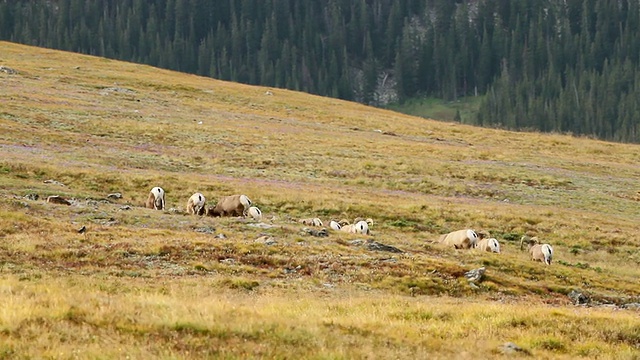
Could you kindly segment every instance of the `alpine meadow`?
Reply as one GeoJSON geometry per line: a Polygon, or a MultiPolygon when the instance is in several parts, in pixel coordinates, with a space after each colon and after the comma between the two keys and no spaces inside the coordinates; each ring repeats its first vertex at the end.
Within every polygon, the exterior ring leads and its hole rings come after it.
{"type": "Polygon", "coordinates": [[[102,58],[0,41],[0,358],[41,359],[104,358],[150,359],[211,358],[240,359],[474,359],[528,357],[539,359],[640,359],[640,236],[640,146],[565,135],[490,129],[415,117],[351,102],[280,89],[245,85],[102,58]],[[209,208],[225,195],[244,194],[262,211],[262,218],[197,216],[184,211],[193,193],[203,193],[209,208]],[[501,253],[447,247],[437,242],[441,235],[467,228],[499,240],[501,253]],[[534,260],[520,244],[522,236],[535,236],[554,247],[551,266],[534,260]],[[367,235],[329,229],[329,220],[373,219],[367,235]],[[153,186],[165,189],[166,207],[161,212],[143,206],[153,186]],[[484,275],[470,282],[466,273],[484,267],[484,275]],[[320,218],[324,226],[301,224],[304,218],[320,218]],[[58,195],[70,205],[47,202],[48,197],[58,195]]]}

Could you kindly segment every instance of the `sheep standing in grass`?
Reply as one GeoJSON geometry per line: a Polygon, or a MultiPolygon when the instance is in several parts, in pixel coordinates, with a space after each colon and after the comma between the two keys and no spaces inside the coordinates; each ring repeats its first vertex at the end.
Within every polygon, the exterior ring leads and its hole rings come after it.
{"type": "Polygon", "coordinates": [[[478,241],[479,237],[475,231],[471,229],[463,229],[446,234],[441,236],[438,241],[440,243],[447,246],[452,246],[457,249],[468,249],[473,248],[478,241]]]}
{"type": "Polygon", "coordinates": [[[250,207],[249,207],[247,211],[247,215],[257,221],[261,221],[262,219],[262,214],[261,210],[258,207],[252,206],[250,207]]]}
{"type": "Polygon", "coordinates": [[[205,202],[206,200],[203,194],[199,193],[194,193],[189,199],[187,203],[187,212],[190,214],[200,215],[204,215],[205,211],[205,202]]]}
{"type": "Polygon", "coordinates": [[[146,208],[158,210],[165,210],[165,191],[160,187],[153,187],[150,192],[145,205],[146,208]]]}
{"type": "Polygon", "coordinates": [[[523,250],[524,243],[527,243],[528,248],[528,252],[529,252],[533,261],[541,261],[547,265],[551,265],[552,260],[553,256],[553,248],[548,244],[539,244],[538,237],[530,237],[525,235],[521,239],[521,244],[520,248],[523,250]]]}
{"type": "Polygon", "coordinates": [[[250,199],[245,195],[232,195],[228,196],[225,196],[220,199],[216,205],[216,206],[207,210],[207,215],[216,217],[231,216],[245,216],[250,208],[252,203],[250,199]]]}
{"type": "Polygon", "coordinates": [[[480,250],[480,251],[484,251],[496,253],[500,253],[500,245],[496,238],[486,238],[480,240],[475,244],[474,248],[480,250]]]}

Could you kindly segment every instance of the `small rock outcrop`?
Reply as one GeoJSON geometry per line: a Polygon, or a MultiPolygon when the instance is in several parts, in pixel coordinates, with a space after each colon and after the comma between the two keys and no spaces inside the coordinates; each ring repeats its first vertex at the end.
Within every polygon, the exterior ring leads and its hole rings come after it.
{"type": "Polygon", "coordinates": [[[26,199],[35,201],[39,199],[39,195],[35,193],[31,193],[24,196],[25,200],[26,199]]]}
{"type": "Polygon", "coordinates": [[[18,74],[18,71],[9,67],[4,66],[0,66],[0,72],[3,72],[11,75],[18,74]]]}
{"type": "Polygon", "coordinates": [[[114,193],[107,195],[107,198],[110,199],[122,199],[122,197],[123,197],[121,193],[114,193]]]}
{"type": "Polygon", "coordinates": [[[330,235],[329,234],[326,228],[323,228],[319,230],[307,228],[306,227],[301,230],[303,232],[302,233],[310,235],[317,237],[327,237],[330,235]]]}
{"type": "Polygon", "coordinates": [[[530,351],[521,347],[516,344],[512,342],[507,342],[499,347],[500,352],[501,352],[506,355],[516,354],[527,355],[531,355],[530,351]]]}
{"type": "Polygon", "coordinates": [[[486,270],[485,266],[480,268],[472,270],[469,271],[464,274],[465,277],[468,281],[473,283],[482,281],[483,276],[486,270]]]}
{"type": "Polygon", "coordinates": [[[589,297],[584,294],[581,292],[576,290],[572,290],[568,295],[568,297],[572,300],[575,305],[584,305],[589,303],[589,297]]]}
{"type": "Polygon", "coordinates": [[[56,195],[52,195],[47,198],[47,203],[51,203],[65,205],[71,206],[71,202],[68,200],[60,196],[56,195]]]}

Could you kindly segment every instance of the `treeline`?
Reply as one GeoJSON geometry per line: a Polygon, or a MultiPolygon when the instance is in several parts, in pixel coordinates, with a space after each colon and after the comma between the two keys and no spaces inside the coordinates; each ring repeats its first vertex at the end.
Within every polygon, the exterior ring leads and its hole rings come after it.
{"type": "Polygon", "coordinates": [[[44,0],[16,1],[0,0],[0,39],[136,62],[238,82],[285,88],[377,105],[423,96],[454,100],[464,96],[484,95],[477,118],[467,120],[475,124],[516,129],[533,129],[584,134],[610,140],[640,143],[640,72],[640,0],[323,0],[119,0],[44,0]]]}

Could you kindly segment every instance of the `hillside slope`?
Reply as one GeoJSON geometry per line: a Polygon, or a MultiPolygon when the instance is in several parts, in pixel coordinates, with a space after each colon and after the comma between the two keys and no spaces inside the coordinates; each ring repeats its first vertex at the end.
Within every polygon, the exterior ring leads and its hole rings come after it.
{"type": "Polygon", "coordinates": [[[513,341],[538,357],[634,357],[640,345],[640,322],[633,310],[615,311],[609,308],[574,308],[567,294],[578,289],[597,303],[620,305],[639,301],[640,252],[637,227],[640,216],[640,150],[637,145],[616,144],[556,134],[518,133],[426,120],[347,102],[283,90],[247,86],[94,57],[0,42],[0,65],[17,71],[0,71],[0,261],[3,276],[0,287],[7,304],[0,316],[1,354],[41,357],[179,357],[354,358],[499,356],[501,343],[513,341]],[[203,192],[211,206],[223,195],[246,193],[266,215],[262,224],[244,219],[187,216],[184,211],[188,197],[195,192],[203,192]],[[484,231],[502,242],[502,255],[450,249],[433,243],[442,234],[465,227],[484,231]],[[312,237],[296,219],[310,217],[329,219],[373,218],[371,237],[329,231],[328,237],[312,237]],[[550,267],[532,261],[518,248],[521,235],[535,235],[554,246],[554,262],[550,267]],[[142,208],[152,186],[162,186],[167,192],[167,212],[142,208]],[[482,265],[487,269],[484,280],[470,286],[463,274],[482,265]],[[373,251],[367,240],[394,246],[403,252],[373,251]],[[49,194],[71,198],[71,206],[45,203],[49,194]],[[122,193],[122,199],[106,199],[111,193],[122,193]]]}

